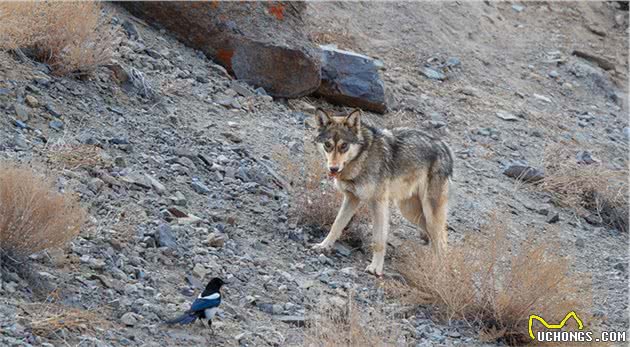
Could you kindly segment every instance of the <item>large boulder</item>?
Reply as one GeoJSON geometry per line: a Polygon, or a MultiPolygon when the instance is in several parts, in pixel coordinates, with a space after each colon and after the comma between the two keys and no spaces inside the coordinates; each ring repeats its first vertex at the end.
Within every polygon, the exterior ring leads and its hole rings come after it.
{"type": "Polygon", "coordinates": [[[364,55],[337,49],[333,46],[321,46],[322,76],[322,81],[316,93],[334,103],[357,107],[367,110],[382,113],[387,112],[386,98],[384,84],[378,73],[379,65],[377,61],[364,55]]]}
{"type": "Polygon", "coordinates": [[[307,4],[301,2],[179,2],[159,1],[161,2],[123,2],[119,3],[133,14],[174,33],[179,40],[192,47],[201,50],[209,57],[223,66],[238,79],[257,87],[262,87],[271,95],[281,97],[297,97],[310,94],[316,90],[320,83],[320,66],[318,49],[311,46],[302,28],[304,27],[302,16],[307,4]]]}

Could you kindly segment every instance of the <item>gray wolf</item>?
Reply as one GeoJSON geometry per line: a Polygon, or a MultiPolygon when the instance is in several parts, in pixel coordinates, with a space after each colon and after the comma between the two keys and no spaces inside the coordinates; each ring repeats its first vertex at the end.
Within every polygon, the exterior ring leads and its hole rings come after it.
{"type": "Polygon", "coordinates": [[[336,116],[318,108],[315,116],[318,129],[314,142],[325,157],[329,175],[335,178],[335,186],[344,196],[341,207],[327,237],[312,248],[321,251],[329,251],[357,210],[364,203],[368,205],[370,213],[373,217],[373,240],[372,247],[373,255],[371,263],[367,266],[366,272],[382,277],[387,238],[389,230],[389,208],[390,200],[396,202],[402,215],[409,221],[425,232],[434,252],[439,256],[443,255],[447,248],[447,210],[450,181],[453,169],[453,155],[448,146],[441,140],[423,131],[407,128],[380,129],[361,124],[361,110],[356,110],[344,116],[336,116]]]}

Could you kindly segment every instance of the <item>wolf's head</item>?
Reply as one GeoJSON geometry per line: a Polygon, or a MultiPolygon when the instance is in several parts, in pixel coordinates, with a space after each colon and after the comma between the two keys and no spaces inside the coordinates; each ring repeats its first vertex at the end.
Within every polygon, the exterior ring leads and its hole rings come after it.
{"type": "Polygon", "coordinates": [[[359,154],[362,146],[361,127],[361,120],[360,122],[361,111],[356,109],[346,116],[334,116],[322,109],[318,109],[315,116],[318,127],[318,134],[315,139],[315,141],[319,149],[326,157],[329,176],[335,177],[342,172],[346,165],[356,158],[359,154]]]}

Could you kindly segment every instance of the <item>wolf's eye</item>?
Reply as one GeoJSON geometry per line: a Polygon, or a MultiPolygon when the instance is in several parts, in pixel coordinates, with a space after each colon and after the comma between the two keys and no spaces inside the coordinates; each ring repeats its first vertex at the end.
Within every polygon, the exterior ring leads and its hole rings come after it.
{"type": "Polygon", "coordinates": [[[342,143],[340,146],[340,151],[343,152],[347,151],[348,147],[348,144],[346,143],[342,143]]]}
{"type": "Polygon", "coordinates": [[[329,152],[332,148],[332,144],[329,142],[325,142],[324,145],[324,149],[329,152]]]}

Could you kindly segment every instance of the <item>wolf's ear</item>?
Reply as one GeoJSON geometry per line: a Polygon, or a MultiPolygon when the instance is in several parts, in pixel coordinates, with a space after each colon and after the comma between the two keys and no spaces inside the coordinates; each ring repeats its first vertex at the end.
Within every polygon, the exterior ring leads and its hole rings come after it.
{"type": "Polygon", "coordinates": [[[354,109],[345,119],[345,124],[349,127],[355,130],[359,130],[361,121],[360,123],[361,110],[359,109],[354,109]]]}
{"type": "Polygon", "coordinates": [[[315,115],[316,123],[319,128],[323,128],[327,126],[328,124],[332,122],[332,120],[330,116],[327,112],[320,108],[317,108],[315,115]]]}

